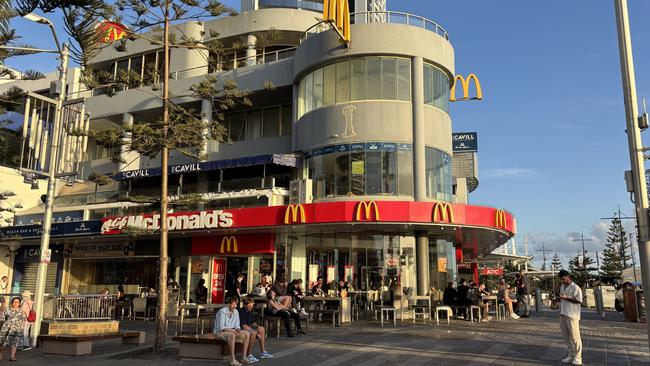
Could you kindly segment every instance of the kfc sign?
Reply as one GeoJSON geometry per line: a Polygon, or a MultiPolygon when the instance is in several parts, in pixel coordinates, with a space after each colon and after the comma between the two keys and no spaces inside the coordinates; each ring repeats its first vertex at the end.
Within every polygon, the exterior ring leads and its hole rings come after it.
{"type": "Polygon", "coordinates": [[[504,269],[502,268],[487,268],[487,267],[481,269],[481,275],[488,276],[503,276],[504,274],[504,269]]]}

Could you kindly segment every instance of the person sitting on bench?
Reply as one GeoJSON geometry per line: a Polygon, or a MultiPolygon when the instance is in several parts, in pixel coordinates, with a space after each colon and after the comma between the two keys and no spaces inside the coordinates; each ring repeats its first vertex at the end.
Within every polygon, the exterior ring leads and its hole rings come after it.
{"type": "Polygon", "coordinates": [[[243,330],[251,333],[250,336],[249,348],[247,352],[249,354],[248,359],[249,363],[254,363],[259,361],[252,353],[253,344],[256,337],[259,341],[260,349],[261,353],[260,358],[265,359],[269,359],[274,357],[266,350],[265,344],[266,336],[264,327],[259,325],[254,319],[253,309],[254,307],[254,300],[250,297],[243,298],[243,307],[239,309],[240,324],[243,330]]]}
{"type": "Polygon", "coordinates": [[[247,352],[249,348],[250,332],[241,330],[239,313],[236,310],[239,300],[234,296],[227,299],[228,306],[220,309],[215,316],[214,327],[213,332],[216,338],[228,343],[230,351],[231,360],[230,365],[233,366],[241,366],[241,363],[236,360],[235,353],[235,344],[237,339],[239,339],[243,345],[242,352],[242,363],[250,363],[247,356],[247,352]]]}
{"type": "Polygon", "coordinates": [[[272,289],[267,292],[267,307],[265,311],[266,315],[275,316],[279,317],[283,319],[288,338],[295,336],[291,333],[290,320],[293,319],[296,325],[296,334],[306,334],[302,329],[299,315],[295,312],[289,311],[288,307],[281,303],[276,299],[275,291],[272,289]]]}

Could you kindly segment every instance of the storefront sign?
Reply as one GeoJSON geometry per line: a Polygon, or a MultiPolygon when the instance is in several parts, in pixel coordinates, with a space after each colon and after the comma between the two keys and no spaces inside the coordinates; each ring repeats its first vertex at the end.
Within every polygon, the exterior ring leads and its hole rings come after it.
{"type": "Polygon", "coordinates": [[[495,227],[504,229],[507,227],[506,216],[504,211],[500,209],[496,209],[495,212],[495,227]]]}
{"type": "Polygon", "coordinates": [[[327,282],[328,284],[333,281],[336,280],[335,275],[335,266],[327,266],[327,282]]]}
{"type": "Polygon", "coordinates": [[[502,268],[490,268],[484,267],[486,268],[481,268],[481,275],[490,276],[503,276],[504,274],[504,269],[502,268]]]}
{"type": "Polygon", "coordinates": [[[453,152],[478,152],[477,133],[475,132],[459,132],[457,133],[452,133],[452,148],[453,152]]]}
{"type": "Polygon", "coordinates": [[[318,264],[310,264],[309,267],[309,273],[308,277],[309,287],[310,289],[314,287],[317,283],[319,267],[318,264]]]}
{"type": "Polygon", "coordinates": [[[224,303],[225,299],[225,287],[226,265],[226,259],[222,258],[214,258],[213,263],[212,275],[211,286],[211,294],[212,304],[220,304],[224,303]]]}
{"type": "MultiPolygon", "coordinates": [[[[190,213],[174,213],[168,215],[167,222],[169,231],[221,228],[231,227],[233,224],[232,213],[220,210],[204,211],[190,213]]],[[[160,214],[145,214],[147,215],[126,216],[102,219],[101,234],[120,234],[125,227],[130,227],[149,230],[160,230],[160,214]]]]}
{"type": "MultiPolygon", "coordinates": [[[[64,223],[82,221],[83,219],[83,211],[70,211],[68,212],[59,212],[53,213],[52,218],[52,223],[64,223]]],[[[16,226],[36,225],[40,225],[43,220],[43,214],[33,214],[31,215],[17,215],[15,219],[16,221],[16,226]]]]}
{"type": "MultiPolygon", "coordinates": [[[[18,251],[14,260],[18,263],[35,263],[39,262],[42,258],[40,248],[41,247],[36,245],[32,246],[22,246],[18,251]]],[[[52,245],[49,250],[50,250],[50,262],[59,262],[62,258],[63,247],[59,245],[52,245]]]]}
{"type": "Polygon", "coordinates": [[[349,283],[353,283],[354,279],[354,266],[350,265],[345,265],[344,268],[344,273],[345,281],[348,281],[349,283]]]}
{"type": "Polygon", "coordinates": [[[447,265],[448,261],[446,257],[441,257],[443,258],[438,258],[438,272],[445,273],[447,272],[447,265]]]}
{"type": "Polygon", "coordinates": [[[91,242],[89,243],[76,243],[74,244],[70,243],[65,245],[65,255],[67,258],[102,257],[117,257],[132,256],[134,253],[134,247],[133,243],[125,243],[121,242],[117,243],[99,243],[91,242]]]}
{"type": "Polygon", "coordinates": [[[454,78],[454,82],[451,88],[450,93],[450,101],[477,100],[482,100],[483,97],[481,85],[476,75],[472,73],[467,76],[467,79],[461,75],[456,75],[454,78]],[[469,92],[470,82],[474,80],[476,95],[472,97],[469,96],[469,92]],[[462,98],[456,99],[456,87],[460,81],[461,86],[463,94],[462,98]]]}
{"type": "Polygon", "coordinates": [[[219,235],[199,237],[192,237],[192,243],[191,254],[195,256],[204,255],[217,255],[240,254],[267,253],[273,253],[275,241],[275,234],[269,233],[267,234],[231,235],[219,235]]]}
{"type": "Polygon", "coordinates": [[[355,217],[357,221],[378,221],[380,220],[379,210],[376,201],[360,201],[357,206],[355,217]],[[374,220],[373,220],[373,216],[370,215],[374,212],[374,220]]]}
{"type": "Polygon", "coordinates": [[[458,263],[457,265],[457,269],[460,270],[471,270],[472,268],[472,263],[458,263]]]}

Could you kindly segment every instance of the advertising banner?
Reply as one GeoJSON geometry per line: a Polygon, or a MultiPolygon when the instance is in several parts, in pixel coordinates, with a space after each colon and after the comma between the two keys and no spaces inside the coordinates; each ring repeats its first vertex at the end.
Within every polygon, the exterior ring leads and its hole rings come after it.
{"type": "Polygon", "coordinates": [[[211,304],[220,304],[224,303],[225,299],[225,287],[226,265],[226,258],[214,258],[213,263],[212,275],[211,288],[212,299],[211,304]]]}
{"type": "Polygon", "coordinates": [[[318,271],[319,267],[318,264],[310,264],[309,267],[309,275],[308,279],[309,283],[309,289],[314,288],[312,287],[316,285],[318,277],[318,271]]]}
{"type": "Polygon", "coordinates": [[[459,132],[457,133],[452,133],[452,148],[453,152],[478,152],[477,132],[459,132]]]}
{"type": "Polygon", "coordinates": [[[486,268],[481,268],[481,275],[488,276],[503,276],[504,274],[504,269],[502,268],[490,268],[484,267],[486,268]]]}

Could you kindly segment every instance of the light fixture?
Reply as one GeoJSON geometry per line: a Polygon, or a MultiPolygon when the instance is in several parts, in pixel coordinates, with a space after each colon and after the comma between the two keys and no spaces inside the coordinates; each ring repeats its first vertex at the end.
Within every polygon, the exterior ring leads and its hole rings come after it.
{"type": "Polygon", "coordinates": [[[31,21],[43,24],[50,24],[50,21],[47,19],[41,16],[34,13],[30,13],[23,15],[23,19],[24,18],[31,21]]]}

